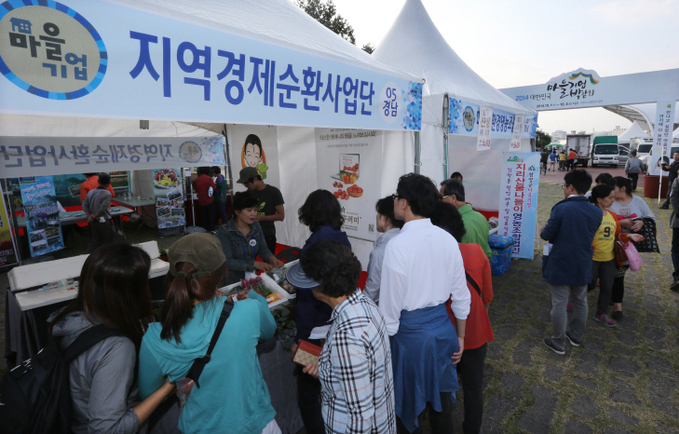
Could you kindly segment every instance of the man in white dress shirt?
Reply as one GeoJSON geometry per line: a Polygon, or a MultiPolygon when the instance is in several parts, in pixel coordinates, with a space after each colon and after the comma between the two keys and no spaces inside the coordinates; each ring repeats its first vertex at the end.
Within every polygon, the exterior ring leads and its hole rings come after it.
{"type": "Polygon", "coordinates": [[[379,309],[385,320],[388,334],[393,337],[391,341],[395,389],[396,410],[399,432],[421,432],[424,411],[428,410],[433,433],[448,432],[452,426],[452,400],[458,387],[454,364],[458,362],[463,352],[466,320],[470,309],[471,297],[467,287],[463,261],[456,240],[448,233],[432,224],[428,217],[432,213],[439,198],[439,193],[434,183],[427,177],[411,173],[400,178],[397,193],[393,195],[395,218],[406,221],[399,236],[393,238],[387,246],[382,269],[379,309]],[[457,319],[456,330],[450,320],[445,305],[450,297],[451,308],[457,319]]]}

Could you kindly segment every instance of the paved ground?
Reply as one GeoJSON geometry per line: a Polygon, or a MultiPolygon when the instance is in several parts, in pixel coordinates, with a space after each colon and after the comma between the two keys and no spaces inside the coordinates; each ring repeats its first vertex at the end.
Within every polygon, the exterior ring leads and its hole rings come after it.
{"type": "MultiPolygon", "coordinates": [[[[566,356],[558,356],[543,346],[542,339],[551,333],[549,292],[540,272],[541,263],[539,254],[534,260],[514,260],[506,275],[494,277],[495,299],[489,310],[496,340],[490,344],[486,364],[485,410],[483,433],[679,433],[679,320],[677,314],[679,295],[668,290],[671,278],[669,211],[658,210],[654,201],[647,200],[658,219],[658,239],[662,254],[643,253],[644,265],[637,273],[628,273],[624,310],[625,316],[616,329],[607,329],[590,319],[582,348],[567,347],[566,356]]],[[[539,194],[539,228],[546,222],[552,205],[562,198],[562,171],[543,177],[539,194]]],[[[0,305],[0,355],[4,348],[4,305],[0,305]]],[[[456,430],[461,433],[461,397],[456,409],[456,430]]],[[[596,304],[596,290],[589,295],[590,313],[596,304]]],[[[618,176],[621,169],[614,170],[597,168],[592,173],[608,171],[618,176]]],[[[5,286],[0,279],[0,296],[3,301],[5,286]]],[[[536,245],[536,255],[543,244],[538,241],[536,245]]],[[[0,374],[4,368],[4,362],[0,362],[0,374]]]]}

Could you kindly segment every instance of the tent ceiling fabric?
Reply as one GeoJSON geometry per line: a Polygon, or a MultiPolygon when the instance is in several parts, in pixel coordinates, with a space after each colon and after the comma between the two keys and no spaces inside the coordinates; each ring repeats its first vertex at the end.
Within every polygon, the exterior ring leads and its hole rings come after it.
{"type": "Polygon", "coordinates": [[[379,63],[372,56],[340,37],[308,15],[291,0],[203,0],[197,1],[175,0],[105,0],[105,1],[191,23],[199,26],[211,28],[243,37],[300,51],[313,55],[342,62],[359,67],[415,81],[421,81],[421,76],[407,74],[403,71],[379,63]]]}
{"type": "MultiPolygon", "coordinates": [[[[50,137],[194,137],[215,136],[214,130],[180,122],[158,121],[150,121],[150,128],[145,130],[139,129],[139,120],[89,118],[25,115],[3,114],[0,117],[0,136],[50,137]]],[[[221,132],[222,124],[205,124],[209,125],[220,125],[217,134],[221,132]]]]}
{"type": "MultiPolygon", "coordinates": [[[[424,77],[423,96],[437,96],[435,100],[442,101],[440,95],[447,93],[451,97],[482,105],[487,105],[513,113],[532,113],[493,87],[471,69],[452,49],[437,29],[420,0],[407,0],[396,20],[383,40],[373,54],[377,60],[414,75],[424,77]]],[[[434,109],[439,112],[436,117],[440,117],[441,105],[434,109]]]]}
{"type": "Polygon", "coordinates": [[[651,136],[644,131],[640,126],[638,121],[636,119],[632,124],[623,134],[618,137],[618,143],[629,143],[631,139],[636,138],[647,139],[651,139],[651,136]]]}

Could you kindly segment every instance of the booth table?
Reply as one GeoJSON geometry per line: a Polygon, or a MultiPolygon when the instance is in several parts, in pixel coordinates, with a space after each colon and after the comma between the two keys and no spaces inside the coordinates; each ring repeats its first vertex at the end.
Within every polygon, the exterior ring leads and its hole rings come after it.
{"type": "MultiPolygon", "coordinates": [[[[70,225],[78,223],[87,221],[87,214],[83,211],[67,211],[69,212],[59,213],[59,217],[61,225],[70,225]]],[[[110,210],[111,216],[116,216],[133,213],[131,209],[119,206],[111,207],[110,210]]],[[[25,216],[16,216],[17,221],[17,225],[21,227],[26,227],[26,221],[25,216]]]]}
{"type": "MultiPolygon", "coordinates": [[[[80,274],[83,264],[89,255],[80,255],[68,258],[16,267],[8,273],[10,288],[6,291],[5,306],[5,355],[10,365],[14,362],[19,363],[35,355],[47,342],[47,325],[46,321],[50,314],[64,306],[77,295],[77,289],[73,289],[74,281],[80,274]]],[[[169,269],[169,264],[159,259],[160,256],[156,240],[136,245],[148,253],[151,258],[150,280],[163,278],[169,269]]]]}
{"type": "Polygon", "coordinates": [[[121,198],[117,197],[113,200],[117,203],[123,206],[134,209],[139,216],[140,216],[142,221],[142,226],[145,222],[148,226],[148,222],[156,220],[155,212],[153,215],[148,212],[146,207],[155,206],[155,199],[137,196],[126,198],[121,198]]]}

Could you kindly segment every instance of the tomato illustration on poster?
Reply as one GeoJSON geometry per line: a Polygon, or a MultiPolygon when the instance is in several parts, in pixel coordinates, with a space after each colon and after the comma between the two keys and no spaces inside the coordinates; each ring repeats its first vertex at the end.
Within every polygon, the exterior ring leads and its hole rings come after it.
{"type": "Polygon", "coordinates": [[[340,203],[344,220],[343,230],[351,237],[374,241],[379,235],[375,227],[375,203],[380,199],[381,189],[383,139],[381,131],[371,130],[336,129],[316,129],[316,151],[318,182],[319,188],[331,191],[340,203]]]}

